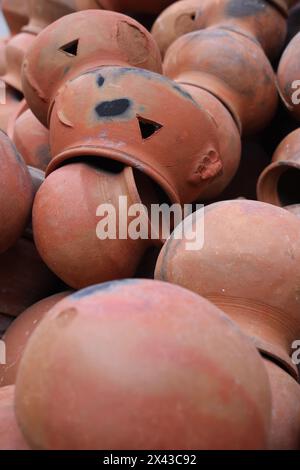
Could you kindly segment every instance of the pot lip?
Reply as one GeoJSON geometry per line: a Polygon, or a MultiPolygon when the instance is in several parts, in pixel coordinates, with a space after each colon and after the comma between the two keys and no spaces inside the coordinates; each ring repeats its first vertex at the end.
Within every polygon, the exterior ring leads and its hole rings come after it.
{"type": "Polygon", "coordinates": [[[60,167],[66,160],[82,158],[84,156],[91,156],[103,158],[106,158],[117,161],[144,173],[158,184],[165,192],[172,203],[180,203],[180,198],[176,190],[168,182],[163,175],[158,172],[155,168],[144,162],[140,161],[133,155],[126,152],[107,147],[88,145],[83,145],[69,148],[55,156],[51,161],[46,171],[46,177],[56,169],[60,167]]]}
{"type": "Polygon", "coordinates": [[[271,4],[273,4],[275,8],[277,8],[284,17],[287,18],[288,16],[288,8],[284,1],[285,0],[269,0],[271,4]]]}
{"type": "MultiPolygon", "coordinates": [[[[282,174],[289,169],[295,169],[300,170],[300,163],[290,160],[278,160],[280,161],[273,162],[268,166],[265,169],[260,176],[257,185],[257,196],[259,201],[269,203],[280,207],[284,207],[284,204],[281,202],[277,191],[277,187],[279,179],[282,174]]],[[[300,203],[300,197],[299,199],[299,205],[300,203]]]]}

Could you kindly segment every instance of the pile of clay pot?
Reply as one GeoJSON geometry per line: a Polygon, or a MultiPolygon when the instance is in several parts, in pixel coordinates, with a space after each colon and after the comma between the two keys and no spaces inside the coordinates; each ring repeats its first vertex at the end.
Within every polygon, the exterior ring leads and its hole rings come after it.
{"type": "MultiPolygon", "coordinates": [[[[0,54],[1,82],[6,85],[6,104],[0,104],[0,320],[1,354],[7,358],[0,367],[0,449],[171,449],[300,449],[300,393],[298,364],[300,344],[300,131],[300,100],[295,100],[295,81],[300,80],[299,32],[287,43],[288,9],[298,2],[287,0],[184,0],[180,1],[62,0],[11,0],[1,2],[12,35],[2,42],[0,54]],[[191,215],[182,238],[164,237],[159,226],[157,240],[125,237],[101,239],[97,236],[97,208],[102,204],[113,204],[119,221],[123,211],[117,202],[125,195],[129,205],[141,204],[205,204],[205,210],[191,215]],[[186,249],[194,231],[204,225],[205,240],[196,250],[186,249]]],[[[300,30],[298,7],[289,23],[300,30]]]]}

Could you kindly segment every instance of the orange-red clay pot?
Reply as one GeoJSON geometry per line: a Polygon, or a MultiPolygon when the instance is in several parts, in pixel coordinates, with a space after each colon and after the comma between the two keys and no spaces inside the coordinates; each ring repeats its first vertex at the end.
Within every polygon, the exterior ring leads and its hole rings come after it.
{"type": "Polygon", "coordinates": [[[16,317],[29,307],[40,300],[61,290],[61,283],[57,278],[46,266],[41,259],[32,241],[22,237],[13,247],[0,256],[0,283],[1,287],[0,294],[0,313],[14,317],[16,317]]]}
{"type": "Polygon", "coordinates": [[[291,133],[280,143],[275,152],[271,164],[264,170],[259,179],[257,187],[258,200],[280,206],[286,206],[300,203],[300,128],[291,133]]]}
{"type": "Polygon", "coordinates": [[[49,25],[58,19],[75,11],[75,5],[74,0],[28,0],[29,22],[24,26],[22,30],[35,35],[39,34],[39,33],[49,25]]]}
{"type": "Polygon", "coordinates": [[[118,161],[144,172],[162,188],[171,201],[189,203],[200,197],[203,191],[222,174],[223,164],[219,154],[217,128],[215,123],[207,112],[198,106],[189,94],[172,81],[158,74],[135,68],[103,67],[81,75],[66,84],[60,91],[53,108],[50,124],[50,146],[53,157],[49,167],[48,174],[68,159],[96,156],[118,161]]]}
{"type": "Polygon", "coordinates": [[[28,0],[1,0],[1,8],[4,15],[7,23],[12,35],[17,34],[21,29],[28,21],[28,0]]]}
{"type": "Polygon", "coordinates": [[[119,13],[96,10],[88,10],[68,15],[55,22],[40,33],[26,57],[23,66],[23,85],[24,93],[30,107],[34,113],[43,124],[47,126],[47,118],[52,106],[59,88],[64,83],[82,72],[88,72],[101,65],[128,65],[161,72],[161,59],[158,47],[149,32],[135,20],[119,13]]]}
{"type": "Polygon", "coordinates": [[[270,450],[300,450],[300,386],[298,382],[277,365],[268,360],[264,360],[265,366],[267,370],[269,378],[272,394],[272,414],[271,429],[268,446],[270,450]]]}
{"type": "Polygon", "coordinates": [[[287,27],[286,19],[272,4],[268,4],[264,1],[250,0],[183,0],[173,4],[160,15],[153,26],[152,33],[160,48],[162,55],[164,55],[168,47],[178,38],[183,35],[192,31],[208,28],[212,26],[233,31],[246,36],[255,41],[259,42],[268,57],[272,58],[277,57],[283,48],[286,35],[287,27]]]}
{"type": "Polygon", "coordinates": [[[266,447],[270,420],[270,392],[265,368],[254,347],[233,323],[214,306],[199,296],[173,285],[147,280],[125,280],[91,287],[65,299],[54,307],[43,320],[30,339],[19,368],[16,389],[16,409],[21,428],[32,447],[36,449],[205,449],[253,449],[266,447]]]}
{"type": "Polygon", "coordinates": [[[30,307],[21,314],[12,324],[7,330],[2,339],[5,343],[6,347],[6,365],[0,365],[0,387],[11,385],[15,383],[17,377],[17,373],[22,356],[29,339],[49,310],[71,293],[71,291],[54,295],[39,302],[30,307]]]}
{"type": "Polygon", "coordinates": [[[202,249],[187,251],[187,242],[202,226],[204,214],[199,214],[199,220],[194,219],[193,224],[189,224],[181,240],[174,239],[172,235],[165,245],[159,257],[156,269],[156,278],[181,285],[209,299],[236,321],[254,342],[260,351],[270,357],[274,358],[297,377],[297,369],[290,357],[293,341],[300,338],[300,298],[299,293],[300,271],[300,220],[281,208],[255,201],[236,200],[212,204],[205,209],[204,221],[205,227],[205,241],[202,249]]]}
{"type": "Polygon", "coordinates": [[[277,74],[278,80],[278,84],[280,95],[286,107],[293,116],[295,118],[299,121],[300,117],[300,67],[299,63],[295,58],[300,46],[300,32],[290,41],[282,56],[279,65],[277,74]]]}
{"type": "Polygon", "coordinates": [[[175,41],[168,50],[164,62],[164,73],[171,78],[181,83],[197,86],[210,92],[219,99],[228,109],[244,134],[253,134],[266,126],[273,116],[276,110],[278,99],[274,73],[270,63],[259,45],[247,37],[234,32],[216,28],[209,28],[204,30],[190,33],[183,36],[175,41]]]}
{"type": "Polygon", "coordinates": [[[33,189],[30,175],[23,159],[18,153],[16,149],[7,136],[2,132],[0,132],[0,219],[1,223],[0,240],[0,253],[2,253],[15,244],[22,234],[29,219],[33,201],[33,189]]]}
{"type": "Polygon", "coordinates": [[[14,402],[15,388],[16,387],[12,386],[0,388],[0,450],[10,450],[14,451],[19,450],[30,450],[20,430],[16,419],[14,407],[14,402]]]}
{"type": "MultiPolygon", "coordinates": [[[[45,180],[37,194],[33,209],[33,225],[35,242],[38,250],[45,263],[67,284],[76,289],[90,285],[94,283],[134,276],[142,258],[148,249],[153,245],[162,246],[160,240],[141,239],[135,240],[128,237],[127,222],[122,240],[119,235],[119,217],[125,216],[125,212],[119,204],[119,197],[127,197],[128,208],[134,204],[142,204],[132,168],[123,169],[117,165],[108,166],[105,160],[101,163],[99,159],[99,168],[81,163],[75,163],[67,165],[55,171],[45,180]],[[99,238],[99,224],[108,214],[98,212],[98,207],[102,204],[113,204],[115,209],[116,227],[112,218],[113,227],[107,225],[106,232],[111,228],[116,232],[111,234],[115,239],[108,238],[104,240],[99,238]]],[[[159,203],[156,194],[151,194],[152,189],[147,187],[148,181],[140,181],[142,196],[144,191],[151,202],[159,203]]],[[[142,216],[147,228],[149,222],[148,215],[145,210],[142,216]]],[[[134,221],[134,217],[128,216],[128,225],[134,221]]]]}
{"type": "Polygon", "coordinates": [[[21,154],[28,166],[29,165],[45,171],[51,159],[49,141],[49,130],[43,126],[34,115],[31,110],[27,110],[16,119],[13,131],[13,141],[17,149],[21,154]]]}

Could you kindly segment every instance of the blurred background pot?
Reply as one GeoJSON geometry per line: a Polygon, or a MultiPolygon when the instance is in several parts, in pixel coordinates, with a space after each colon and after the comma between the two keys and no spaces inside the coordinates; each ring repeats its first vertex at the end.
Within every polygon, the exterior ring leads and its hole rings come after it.
{"type": "Polygon", "coordinates": [[[25,350],[18,373],[16,400],[17,416],[26,437],[33,448],[40,449],[255,449],[266,447],[268,439],[271,407],[269,383],[263,363],[253,346],[233,323],[214,306],[199,296],[173,285],[153,281],[127,280],[93,286],[63,300],[50,311],[33,334],[25,350]]]}
{"type": "Polygon", "coordinates": [[[7,23],[12,35],[17,34],[21,29],[28,21],[28,0],[2,0],[1,5],[2,11],[5,17],[7,23]]]}

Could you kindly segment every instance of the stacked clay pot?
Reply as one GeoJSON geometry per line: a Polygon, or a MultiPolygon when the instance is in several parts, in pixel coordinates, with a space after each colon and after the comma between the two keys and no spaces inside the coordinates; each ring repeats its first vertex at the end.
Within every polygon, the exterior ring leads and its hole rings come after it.
{"type": "Polygon", "coordinates": [[[32,335],[24,353],[18,372],[16,388],[16,415],[27,441],[32,449],[124,449],[181,449],[260,449],[267,448],[270,422],[271,398],[267,373],[262,361],[252,344],[224,314],[204,299],[182,288],[157,281],[128,280],[97,285],[79,292],[58,303],[46,316],[32,335]]]}
{"type": "Polygon", "coordinates": [[[280,144],[276,150],[273,157],[272,162],[263,172],[259,179],[257,189],[258,199],[264,202],[287,208],[298,216],[299,211],[300,197],[299,185],[300,179],[300,159],[299,155],[300,149],[300,129],[296,129],[285,138],[280,144]]]}

